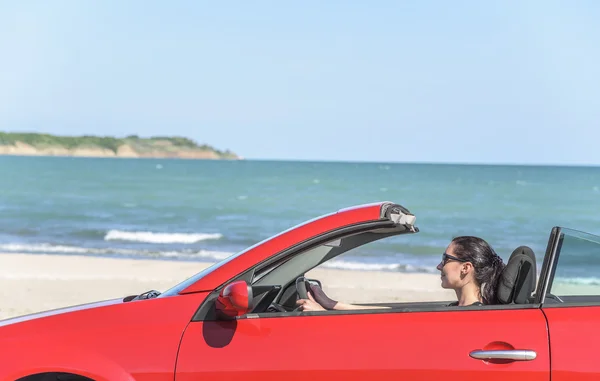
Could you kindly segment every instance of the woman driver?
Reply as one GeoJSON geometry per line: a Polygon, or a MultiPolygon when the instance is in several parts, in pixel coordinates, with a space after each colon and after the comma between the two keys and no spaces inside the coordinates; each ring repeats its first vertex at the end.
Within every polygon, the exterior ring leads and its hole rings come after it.
{"type": "MultiPolygon", "coordinates": [[[[446,289],[454,289],[458,301],[449,305],[453,306],[462,306],[492,304],[497,303],[496,288],[505,265],[502,260],[485,240],[471,236],[461,236],[453,239],[442,256],[442,260],[437,267],[441,274],[441,286],[446,289]]],[[[303,311],[369,309],[390,307],[352,305],[330,299],[320,288],[312,285],[308,295],[309,299],[301,299],[297,301],[303,311]]]]}

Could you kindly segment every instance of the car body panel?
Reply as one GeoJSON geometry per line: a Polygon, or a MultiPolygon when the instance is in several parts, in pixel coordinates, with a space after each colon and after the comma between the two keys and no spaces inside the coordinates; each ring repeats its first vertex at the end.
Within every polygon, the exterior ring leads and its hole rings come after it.
{"type": "Polygon", "coordinates": [[[322,313],[311,316],[261,317],[224,321],[192,322],[187,328],[181,344],[176,373],[176,381],[187,381],[206,379],[259,381],[281,379],[292,380],[309,379],[313,381],[337,379],[352,380],[388,380],[395,379],[418,380],[507,380],[550,381],[550,371],[547,330],[544,316],[538,308],[510,310],[419,312],[392,312],[333,314],[322,313]],[[536,360],[504,364],[491,364],[469,357],[469,353],[497,341],[508,342],[516,348],[536,350],[536,360]]]}
{"type": "Polygon", "coordinates": [[[192,315],[207,295],[200,293],[190,295],[158,299],[148,299],[79,310],[67,313],[60,313],[38,319],[14,323],[1,328],[2,362],[0,380],[13,380],[28,375],[43,372],[71,372],[97,380],[172,381],[178,347],[182,335],[192,315]]]}
{"type": "MultiPolygon", "coordinates": [[[[548,323],[550,339],[550,347],[552,355],[552,381],[587,381],[600,379],[600,364],[597,360],[597,354],[600,347],[600,331],[599,327],[600,319],[600,298],[585,286],[577,291],[572,290],[566,295],[562,295],[560,288],[556,289],[553,283],[557,276],[569,277],[563,273],[564,264],[582,257],[582,255],[596,254],[600,252],[600,237],[592,234],[561,227],[553,227],[544,261],[544,267],[541,275],[539,296],[544,302],[542,308],[548,323]]],[[[589,264],[592,269],[598,266],[598,262],[589,264]]]]}
{"type": "Polygon", "coordinates": [[[96,308],[118,304],[123,303],[123,298],[117,298],[108,300],[78,305],[61,308],[25,315],[20,316],[8,319],[0,320],[0,327],[25,322],[31,320],[37,319],[64,314],[77,311],[82,311],[87,309],[96,308]]]}
{"type": "Polygon", "coordinates": [[[588,306],[584,307],[570,306],[554,306],[543,309],[548,321],[550,333],[550,345],[552,352],[552,381],[583,381],[600,380],[600,363],[598,359],[598,353],[600,349],[600,306],[588,306]]]}

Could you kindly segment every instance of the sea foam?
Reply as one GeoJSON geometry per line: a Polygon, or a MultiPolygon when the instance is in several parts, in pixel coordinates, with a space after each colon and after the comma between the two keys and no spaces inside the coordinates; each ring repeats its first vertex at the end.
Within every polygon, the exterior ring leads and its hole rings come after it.
{"type": "Polygon", "coordinates": [[[131,231],[111,230],[107,232],[104,238],[105,241],[109,241],[113,240],[118,241],[130,241],[148,243],[169,244],[176,243],[189,244],[207,240],[216,240],[222,238],[222,234],[216,233],[211,234],[205,233],[161,233],[145,231],[131,231]]]}
{"type": "Polygon", "coordinates": [[[434,267],[418,266],[407,264],[400,264],[368,263],[340,260],[332,260],[322,264],[323,267],[328,268],[347,270],[370,271],[387,271],[404,272],[435,273],[436,271],[434,267]]]}
{"type": "Polygon", "coordinates": [[[30,244],[9,243],[7,244],[0,244],[0,252],[22,253],[43,254],[73,254],[128,257],[133,258],[161,258],[182,259],[199,261],[203,260],[212,261],[219,261],[227,258],[235,253],[230,252],[206,250],[192,251],[193,250],[175,251],[163,251],[141,250],[118,248],[91,248],[61,245],[53,245],[48,243],[30,244]]]}

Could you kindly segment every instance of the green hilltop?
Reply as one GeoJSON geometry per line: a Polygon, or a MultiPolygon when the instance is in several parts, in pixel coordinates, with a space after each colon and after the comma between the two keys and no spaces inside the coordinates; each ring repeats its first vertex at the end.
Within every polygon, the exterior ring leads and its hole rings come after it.
{"type": "Polygon", "coordinates": [[[200,145],[188,138],[176,136],[157,136],[146,138],[142,138],[136,135],[132,135],[122,138],[106,136],[61,136],[37,133],[18,133],[0,132],[0,153],[4,153],[46,155],[64,155],[85,156],[86,151],[91,156],[116,156],[139,157],[173,157],[206,159],[239,159],[236,154],[228,150],[222,151],[205,144],[200,145]]]}

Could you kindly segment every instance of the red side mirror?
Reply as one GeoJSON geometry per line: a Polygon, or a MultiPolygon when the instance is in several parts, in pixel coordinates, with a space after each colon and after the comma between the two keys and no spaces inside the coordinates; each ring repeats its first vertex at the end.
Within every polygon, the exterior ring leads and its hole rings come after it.
{"type": "Polygon", "coordinates": [[[215,305],[216,309],[223,317],[232,318],[246,314],[251,310],[251,304],[253,296],[251,287],[243,280],[241,281],[237,281],[229,284],[224,287],[217,298],[215,305]]]}

